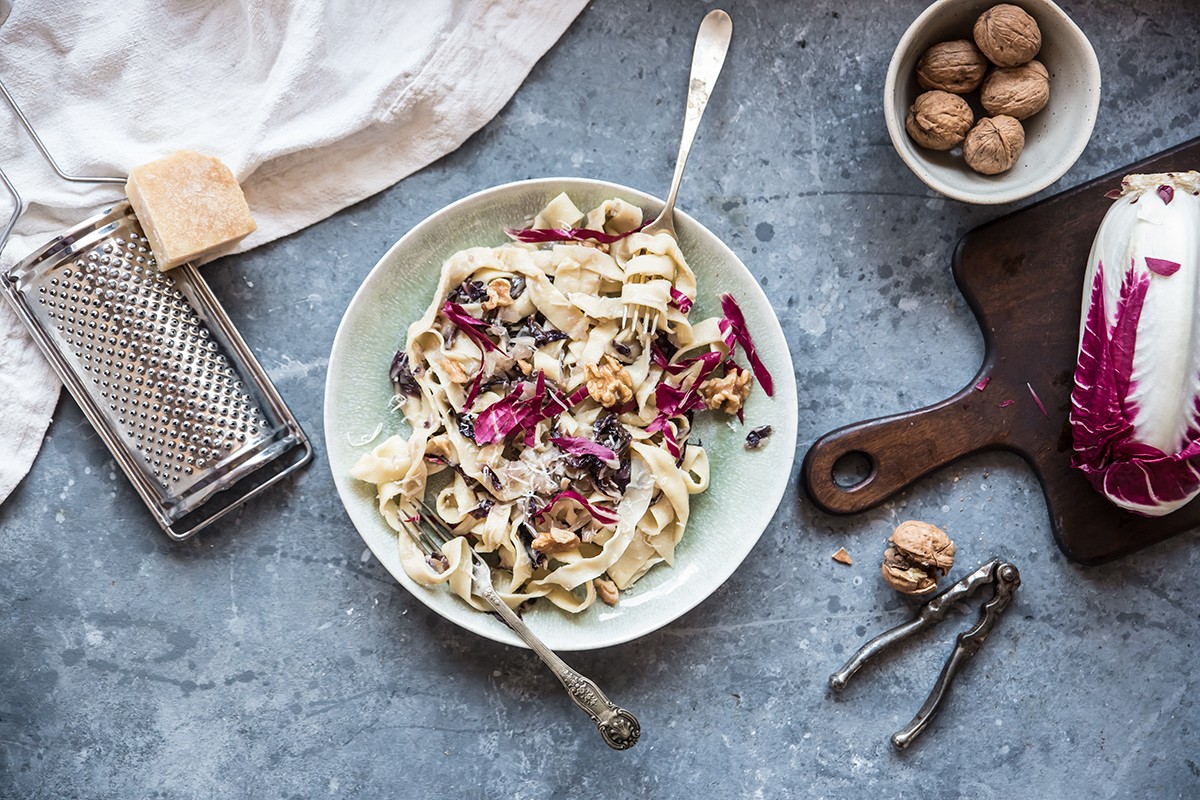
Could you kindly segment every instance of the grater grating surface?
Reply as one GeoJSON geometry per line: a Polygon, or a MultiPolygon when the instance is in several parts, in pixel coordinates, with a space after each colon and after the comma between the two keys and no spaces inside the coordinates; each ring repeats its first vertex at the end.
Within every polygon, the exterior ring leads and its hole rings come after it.
{"type": "Polygon", "coordinates": [[[123,203],[63,234],[18,264],[0,282],[35,338],[164,529],[175,539],[187,537],[312,457],[306,437],[195,268],[189,264],[166,273],[159,272],[146,239],[128,203],[123,203]]]}

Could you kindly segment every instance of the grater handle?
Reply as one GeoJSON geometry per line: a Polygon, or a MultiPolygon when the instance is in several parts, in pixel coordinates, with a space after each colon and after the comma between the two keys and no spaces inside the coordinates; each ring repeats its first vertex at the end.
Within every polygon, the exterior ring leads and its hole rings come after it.
{"type": "Polygon", "coordinates": [[[5,85],[0,80],[0,91],[15,113],[21,124],[32,139],[40,152],[48,162],[59,177],[66,181],[88,183],[113,184],[124,184],[128,178],[113,176],[83,176],[66,173],[59,165],[40,138],[29,120],[23,112],[5,85]]]}
{"type": "MultiPolygon", "coordinates": [[[[63,170],[45,145],[29,120],[5,85],[0,80],[0,92],[13,110],[22,126],[30,136],[39,151],[59,177],[66,181],[87,183],[110,184],[123,184],[128,180],[124,177],[108,176],[81,176],[68,173],[63,170]]],[[[24,202],[12,182],[4,172],[0,169],[0,179],[11,196],[15,205],[13,213],[0,233],[0,253],[2,253],[19,218],[25,210],[24,202]]],[[[0,0],[0,25],[7,17],[12,5],[6,0],[0,0]]]]}

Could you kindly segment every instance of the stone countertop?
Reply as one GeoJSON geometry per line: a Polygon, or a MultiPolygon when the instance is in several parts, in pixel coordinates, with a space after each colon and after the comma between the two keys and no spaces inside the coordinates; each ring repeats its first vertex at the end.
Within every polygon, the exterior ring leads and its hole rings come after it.
{"type": "MultiPolygon", "coordinates": [[[[325,368],[335,328],[356,287],[391,243],[426,215],[477,189],[531,176],[574,175],[612,180],[663,194],[672,171],[693,32],[707,3],[594,1],[498,116],[454,153],[398,185],[293,237],[205,267],[206,276],[318,448],[314,465],[192,541],[174,546],[161,534],[70,397],[64,396],[32,472],[0,512],[0,798],[648,797],[1200,797],[1200,710],[1196,698],[1200,605],[1187,587],[1200,562],[1196,531],[1105,566],[1081,568],[1056,551],[1037,480],[1017,456],[988,452],[940,470],[874,512],[839,519],[818,512],[794,486],[746,563],[707,601],[665,629],[626,645],[568,657],[642,719],[644,740],[628,753],[610,752],[533,655],[452,628],[411,596],[369,555],[338,501],[324,456],[321,414],[325,368]],[[923,701],[970,609],[864,671],[843,698],[828,694],[825,679],[864,639],[907,618],[913,606],[879,581],[878,560],[891,526],[908,517],[935,522],[957,537],[961,569],[998,554],[1019,564],[1024,585],[981,653],[963,669],[940,717],[910,751],[897,755],[887,741],[923,701]],[[844,545],[856,559],[849,568],[829,560],[844,545]]],[[[923,2],[731,2],[735,42],[690,161],[680,204],[736,250],[769,293],[789,338],[800,388],[800,456],[818,435],[849,422],[915,408],[948,396],[976,374],[983,339],[947,268],[954,245],[965,232],[1016,207],[971,207],[935,196],[901,164],[884,130],[880,90],[892,48],[923,2]]],[[[1200,135],[1200,7],[1189,0],[1090,3],[1062,3],[1095,44],[1105,80],[1100,117],[1084,157],[1045,196],[1200,135]]]]}

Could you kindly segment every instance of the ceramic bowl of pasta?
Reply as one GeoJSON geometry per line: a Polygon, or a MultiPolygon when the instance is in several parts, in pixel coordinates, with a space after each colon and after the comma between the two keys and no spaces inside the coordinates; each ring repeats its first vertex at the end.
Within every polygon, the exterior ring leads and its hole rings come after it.
{"type": "Polygon", "coordinates": [[[781,328],[764,293],[734,253],[696,220],[677,212],[678,238],[640,231],[662,202],[625,186],[568,178],[525,181],[482,191],[435,213],[399,240],[369,273],[344,315],[331,352],[325,396],[325,434],[333,477],[351,519],[372,552],[413,595],[442,616],[487,638],[519,646],[521,642],[471,594],[470,563],[477,553],[490,566],[495,587],[550,647],[578,651],[629,641],[669,623],[713,593],[750,553],[786,491],[795,452],[797,406],[792,364],[781,328]],[[405,529],[422,523],[420,501],[455,534],[435,557],[428,557],[405,529]]]}

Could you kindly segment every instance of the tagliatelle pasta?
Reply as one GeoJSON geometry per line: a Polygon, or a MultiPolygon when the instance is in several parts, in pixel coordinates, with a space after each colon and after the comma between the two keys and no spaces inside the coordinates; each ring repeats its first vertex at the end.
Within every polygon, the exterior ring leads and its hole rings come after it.
{"type": "Polygon", "coordinates": [[[727,314],[692,323],[688,315],[696,296],[696,280],[673,236],[641,234],[642,210],[615,198],[584,214],[563,194],[553,199],[527,229],[508,231],[514,241],[498,247],[474,247],[456,253],[444,263],[435,295],[423,316],[411,324],[391,369],[397,405],[412,429],[408,436],[394,435],[360,458],[351,475],[376,485],[380,512],[395,530],[404,570],[416,581],[427,586],[442,583],[481,611],[488,607],[471,593],[469,547],[489,561],[496,589],[511,607],[540,597],[569,612],[583,611],[599,597],[610,603],[659,562],[671,563],[689,520],[690,498],[709,486],[709,462],[705,448],[688,440],[693,414],[705,408],[738,414],[752,386],[751,371],[733,361],[733,347],[745,348],[757,378],[770,392],[770,378],[757,360],[740,312],[729,295],[721,299],[727,314]],[[403,522],[418,517],[414,503],[434,491],[428,502],[457,536],[443,551],[444,559],[430,560],[403,531],[403,522]]]}

